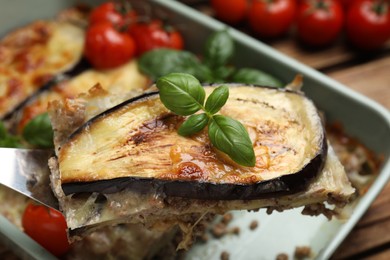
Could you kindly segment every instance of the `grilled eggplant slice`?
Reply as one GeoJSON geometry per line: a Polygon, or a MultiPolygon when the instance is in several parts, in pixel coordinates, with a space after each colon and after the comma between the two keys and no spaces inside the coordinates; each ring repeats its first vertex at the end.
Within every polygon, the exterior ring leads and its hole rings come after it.
{"type": "MultiPolygon", "coordinates": [[[[240,120],[248,130],[256,153],[256,167],[244,167],[236,164],[225,155],[212,147],[207,137],[207,130],[189,138],[182,137],[177,134],[177,129],[185,118],[170,113],[160,101],[158,93],[150,93],[134,98],[111,109],[94,118],[77,130],[61,148],[58,155],[62,187],[66,194],[88,192],[115,193],[127,188],[137,192],[196,199],[227,200],[270,198],[298,192],[306,189],[311,180],[317,177],[323,168],[327,152],[327,144],[323,127],[315,107],[304,95],[291,91],[260,87],[230,84],[230,98],[220,113],[240,120]]],[[[206,92],[210,93],[215,86],[206,86],[206,92]]]]}

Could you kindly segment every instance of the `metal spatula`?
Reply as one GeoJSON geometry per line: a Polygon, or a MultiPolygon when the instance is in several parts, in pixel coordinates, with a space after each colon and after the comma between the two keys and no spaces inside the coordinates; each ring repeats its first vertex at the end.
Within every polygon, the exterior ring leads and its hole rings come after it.
{"type": "Polygon", "coordinates": [[[58,209],[58,202],[51,190],[49,176],[48,159],[55,153],[51,150],[24,149],[8,148],[0,148],[0,184],[4,185],[32,199],[55,209],[58,209]]]}

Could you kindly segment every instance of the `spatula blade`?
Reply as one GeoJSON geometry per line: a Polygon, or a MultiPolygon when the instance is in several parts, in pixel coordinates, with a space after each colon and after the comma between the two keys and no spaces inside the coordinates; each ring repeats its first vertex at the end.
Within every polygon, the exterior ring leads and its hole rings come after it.
{"type": "Polygon", "coordinates": [[[11,148],[0,148],[0,183],[38,202],[53,208],[58,209],[58,202],[51,190],[49,177],[50,171],[48,167],[48,160],[53,154],[53,150],[22,149],[11,148]]]}

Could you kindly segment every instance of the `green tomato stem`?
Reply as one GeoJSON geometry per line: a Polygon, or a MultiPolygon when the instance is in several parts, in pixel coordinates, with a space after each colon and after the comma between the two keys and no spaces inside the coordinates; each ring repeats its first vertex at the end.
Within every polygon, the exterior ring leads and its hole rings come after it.
{"type": "Polygon", "coordinates": [[[379,16],[381,16],[387,14],[388,10],[388,4],[386,0],[380,0],[373,2],[372,11],[378,15],[379,16]]]}

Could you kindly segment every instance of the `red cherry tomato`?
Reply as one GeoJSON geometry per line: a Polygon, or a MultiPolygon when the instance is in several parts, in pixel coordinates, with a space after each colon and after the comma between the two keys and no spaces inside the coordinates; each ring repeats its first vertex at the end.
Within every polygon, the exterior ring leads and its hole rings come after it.
{"type": "Polygon", "coordinates": [[[296,10],[296,0],[275,0],[271,1],[267,0],[254,0],[250,9],[249,14],[249,23],[251,28],[262,37],[272,38],[280,36],[287,32],[291,25],[294,19],[296,10]]]}
{"type": "Polygon", "coordinates": [[[135,43],[131,36],[124,32],[117,31],[111,23],[104,22],[106,23],[99,23],[89,27],[86,33],[86,39],[84,51],[84,55],[93,66],[98,69],[107,69],[116,67],[125,63],[133,57],[135,53],[135,43]]]}
{"type": "Polygon", "coordinates": [[[89,17],[89,26],[94,25],[98,23],[107,22],[111,23],[117,26],[125,26],[136,22],[137,18],[137,13],[133,10],[130,9],[123,4],[111,2],[106,3],[102,4],[92,10],[89,17]]]}
{"type": "Polygon", "coordinates": [[[182,35],[178,31],[171,27],[164,27],[162,21],[158,20],[154,20],[147,23],[139,23],[132,26],[129,31],[133,37],[137,47],[137,55],[141,55],[146,52],[158,48],[168,48],[182,50],[184,45],[182,35]]]}
{"type": "Polygon", "coordinates": [[[23,214],[22,219],[22,225],[26,234],[27,234],[54,255],[56,256],[60,256],[66,253],[70,248],[66,232],[67,226],[65,219],[61,213],[57,211],[47,207],[40,205],[35,205],[31,203],[27,205],[27,206],[23,214]]]}
{"type": "Polygon", "coordinates": [[[96,24],[102,22],[110,22],[113,24],[118,24],[123,23],[123,18],[122,14],[118,12],[116,8],[114,3],[110,2],[108,2],[99,6],[92,10],[89,17],[89,24],[91,25],[96,24]]]}
{"type": "Polygon", "coordinates": [[[211,5],[214,11],[215,11],[216,17],[223,21],[227,23],[234,24],[236,24],[243,20],[247,13],[249,5],[248,4],[248,0],[211,0],[211,5]]]}
{"type": "Polygon", "coordinates": [[[362,49],[369,50],[377,49],[383,46],[390,38],[390,4],[388,1],[372,0],[362,0],[353,3],[348,10],[346,21],[346,30],[347,36],[351,43],[357,47],[362,49]]]}
{"type": "Polygon", "coordinates": [[[321,0],[311,1],[307,0],[300,3],[297,14],[297,34],[299,39],[305,44],[317,47],[325,46],[333,42],[337,38],[341,31],[343,26],[344,18],[343,10],[341,5],[338,1],[328,0],[321,0]]]}

